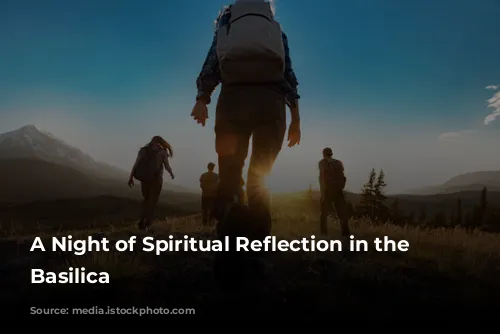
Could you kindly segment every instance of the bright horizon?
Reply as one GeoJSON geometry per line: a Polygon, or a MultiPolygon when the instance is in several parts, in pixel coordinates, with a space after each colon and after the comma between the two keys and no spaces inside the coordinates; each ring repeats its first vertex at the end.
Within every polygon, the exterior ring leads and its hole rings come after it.
{"type": "MultiPolygon", "coordinates": [[[[500,88],[500,56],[499,31],[500,2],[493,0],[456,2],[450,0],[403,3],[391,0],[368,4],[364,1],[345,2],[320,0],[308,5],[298,0],[277,1],[277,16],[289,38],[293,67],[298,77],[302,124],[302,144],[294,149],[284,146],[267,184],[273,191],[282,192],[317,188],[317,165],[324,147],[331,146],[336,156],[344,162],[348,179],[347,190],[358,192],[372,168],[385,170],[389,193],[439,184],[458,174],[483,170],[500,170],[500,88]]],[[[174,156],[171,162],[176,178],[173,183],[197,190],[199,175],[204,172],[209,161],[217,162],[214,146],[213,122],[217,93],[209,107],[209,122],[204,129],[189,117],[196,93],[195,81],[211,43],[214,19],[225,1],[194,0],[189,2],[133,1],[116,5],[95,2],[27,1],[4,1],[0,6],[0,84],[0,133],[29,124],[50,132],[96,159],[129,171],[138,149],[154,135],[163,135],[174,146],[174,156]]]]}

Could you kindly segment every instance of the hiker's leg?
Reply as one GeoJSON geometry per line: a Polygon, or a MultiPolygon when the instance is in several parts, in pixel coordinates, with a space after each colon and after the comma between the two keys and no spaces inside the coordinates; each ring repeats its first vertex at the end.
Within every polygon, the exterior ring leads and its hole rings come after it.
{"type": "Polygon", "coordinates": [[[286,113],[284,101],[274,98],[273,100],[273,95],[264,94],[262,102],[264,111],[268,113],[264,116],[261,114],[253,133],[252,144],[252,153],[248,171],[247,186],[246,184],[248,205],[258,221],[256,222],[260,227],[256,237],[260,239],[270,235],[272,227],[271,208],[271,201],[270,194],[265,184],[265,179],[271,172],[275,161],[281,149],[286,131],[286,113]]]}
{"type": "Polygon", "coordinates": [[[215,253],[214,270],[215,281],[224,286],[232,286],[237,285],[243,280],[245,263],[244,258],[244,252],[234,252],[236,236],[241,236],[239,223],[242,216],[240,210],[243,208],[231,203],[237,203],[237,196],[243,169],[245,159],[248,151],[249,135],[237,135],[233,133],[221,132],[216,133],[216,147],[218,155],[219,173],[219,179],[218,192],[214,204],[213,216],[217,219],[216,232],[219,239],[229,236],[230,252],[219,252],[215,253]]]}
{"type": "Polygon", "coordinates": [[[212,226],[214,222],[214,213],[215,197],[210,197],[210,203],[208,207],[208,221],[210,226],[212,226]]]}
{"type": "Polygon", "coordinates": [[[347,204],[345,200],[344,194],[342,190],[339,191],[334,194],[333,198],[333,202],[335,206],[340,223],[342,236],[348,236],[350,235],[350,231],[348,223],[349,217],[350,219],[347,204]]]}
{"type": "Polygon", "coordinates": [[[331,203],[328,198],[327,199],[326,196],[321,198],[320,203],[320,233],[324,235],[326,235],[328,231],[327,226],[328,219],[328,215],[330,211],[330,207],[331,203]]]}
{"type": "Polygon", "coordinates": [[[215,125],[215,144],[218,157],[219,171],[219,182],[217,195],[215,200],[213,213],[215,218],[220,222],[224,217],[229,203],[236,202],[239,189],[241,183],[243,166],[248,153],[249,140],[251,133],[251,126],[248,121],[248,117],[249,111],[246,107],[244,96],[246,96],[245,89],[239,88],[235,90],[223,86],[217,103],[215,125]]]}
{"type": "Polygon", "coordinates": [[[146,227],[149,227],[151,225],[154,218],[154,214],[155,210],[157,204],[161,193],[163,181],[161,178],[160,180],[156,180],[152,181],[150,189],[150,193],[148,203],[147,214],[146,227]]]}
{"type": "Polygon", "coordinates": [[[218,190],[214,206],[214,217],[219,221],[223,219],[228,203],[237,201],[241,178],[245,160],[248,153],[249,135],[223,132],[216,132],[216,150],[218,155],[219,173],[219,181],[218,190]]]}
{"type": "Polygon", "coordinates": [[[141,182],[141,191],[143,198],[141,209],[141,215],[139,224],[139,228],[144,228],[147,220],[148,213],[148,209],[150,197],[150,183],[146,182],[141,182]]]}
{"type": "Polygon", "coordinates": [[[208,220],[208,210],[209,210],[206,196],[202,196],[201,200],[202,212],[202,224],[205,225],[207,224],[208,220]]]}

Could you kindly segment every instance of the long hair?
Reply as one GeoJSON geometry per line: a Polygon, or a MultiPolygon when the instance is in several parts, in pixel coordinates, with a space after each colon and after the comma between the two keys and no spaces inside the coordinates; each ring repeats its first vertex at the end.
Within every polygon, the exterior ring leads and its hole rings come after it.
{"type": "Polygon", "coordinates": [[[171,158],[172,156],[173,158],[173,149],[172,147],[163,137],[159,136],[154,136],[150,142],[150,144],[157,144],[167,150],[171,158]]]}

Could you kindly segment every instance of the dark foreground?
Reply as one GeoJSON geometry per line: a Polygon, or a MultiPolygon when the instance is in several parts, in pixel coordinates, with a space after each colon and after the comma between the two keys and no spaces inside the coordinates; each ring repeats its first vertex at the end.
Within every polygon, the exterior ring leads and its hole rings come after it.
{"type": "MultiPolygon", "coordinates": [[[[500,309],[499,258],[479,259],[464,262],[466,256],[481,256],[479,245],[468,253],[461,249],[449,250],[454,245],[441,245],[441,253],[429,247],[428,252],[402,253],[379,253],[375,252],[353,253],[268,253],[266,275],[257,277],[249,277],[241,288],[228,290],[217,287],[212,274],[213,254],[194,252],[163,253],[160,257],[144,252],[128,253],[95,253],[82,256],[51,253],[29,252],[33,237],[23,242],[19,240],[4,240],[0,245],[1,258],[2,304],[9,305],[9,311],[19,314],[29,314],[31,307],[145,307],[162,307],[170,309],[194,309],[197,316],[249,312],[257,313],[330,313],[335,316],[341,310],[351,312],[401,311],[414,306],[430,308],[439,307],[453,308],[500,309]],[[86,267],[87,271],[107,271],[110,275],[110,284],[30,284],[30,268],[39,268],[48,271],[61,271],[71,267],[86,267]],[[478,266],[470,267],[475,260],[478,266]]],[[[213,232],[201,229],[197,219],[179,219],[178,222],[157,224],[156,239],[171,234],[183,235],[190,230],[190,235],[202,238],[213,238],[213,232]]],[[[109,233],[109,239],[127,238],[136,232],[131,228],[109,233]]],[[[360,233],[369,234],[378,231],[359,228],[360,233]]]]}
{"type": "Polygon", "coordinates": [[[1,300],[12,307],[76,307],[83,306],[95,309],[109,309],[119,307],[159,308],[167,310],[171,314],[188,312],[193,316],[202,316],[214,311],[232,311],[248,307],[256,314],[274,314],[278,311],[324,314],[340,309],[372,312],[382,307],[386,310],[409,306],[431,307],[438,306],[467,308],[472,306],[500,309],[500,289],[498,278],[498,268],[492,267],[490,276],[479,279],[470,273],[464,272],[443,273],[432,263],[409,263],[403,254],[392,254],[391,261],[401,264],[398,268],[376,258],[381,254],[365,253],[351,253],[347,255],[336,253],[271,253],[268,257],[266,276],[257,278],[249,277],[245,285],[238,289],[224,290],[217,287],[214,283],[212,272],[213,255],[201,253],[168,253],[158,256],[141,253],[95,253],[80,257],[51,253],[27,253],[26,245],[17,246],[11,242],[3,242],[2,253],[15,252],[17,257],[3,258],[4,263],[1,274],[1,300]],[[29,284],[30,268],[40,268],[49,271],[62,271],[70,266],[77,267],[84,266],[89,271],[108,271],[111,277],[108,285],[90,284],[29,284]]]}

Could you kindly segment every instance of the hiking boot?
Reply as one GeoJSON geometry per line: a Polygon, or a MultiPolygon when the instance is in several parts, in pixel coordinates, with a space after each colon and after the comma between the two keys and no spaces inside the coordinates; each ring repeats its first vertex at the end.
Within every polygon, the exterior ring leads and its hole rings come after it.
{"type": "Polygon", "coordinates": [[[223,240],[227,235],[230,240],[229,251],[217,252],[215,256],[214,269],[214,278],[217,284],[226,287],[238,287],[243,281],[246,263],[246,256],[245,252],[236,252],[236,238],[248,235],[248,226],[252,223],[248,208],[237,203],[230,203],[226,208],[224,216],[218,223],[216,227],[218,239],[223,240]]]}

